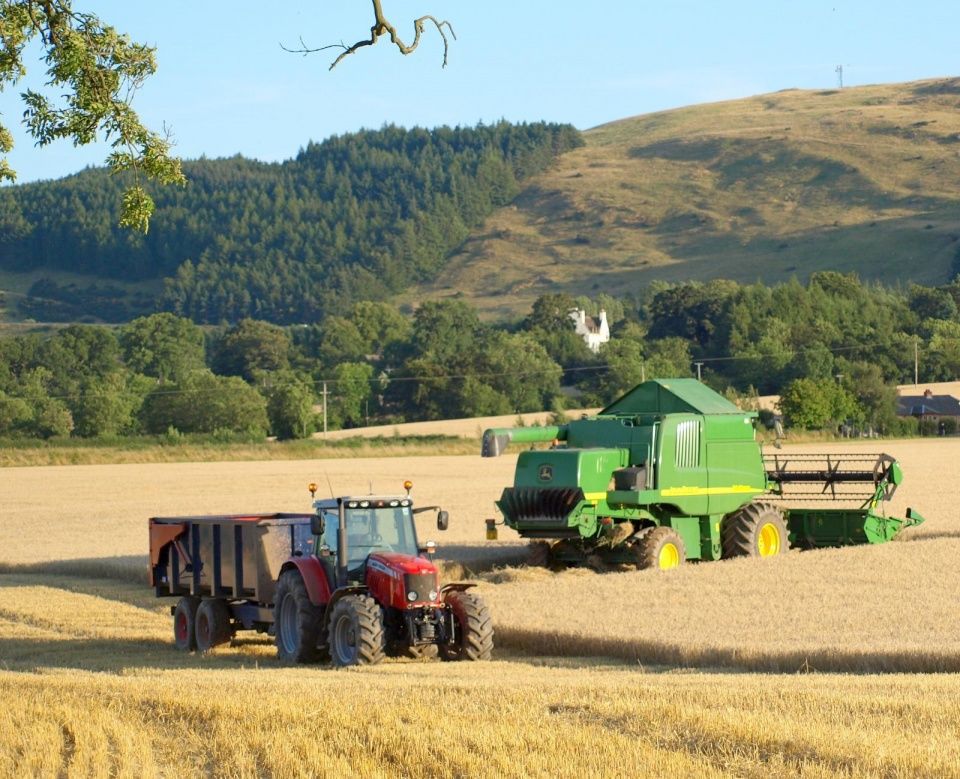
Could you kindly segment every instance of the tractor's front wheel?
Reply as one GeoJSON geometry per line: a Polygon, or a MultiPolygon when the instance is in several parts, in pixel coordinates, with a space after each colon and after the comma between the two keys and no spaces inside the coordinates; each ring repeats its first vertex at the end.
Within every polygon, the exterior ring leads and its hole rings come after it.
{"type": "Polygon", "coordinates": [[[647,530],[633,545],[632,550],[638,569],[648,569],[667,570],[678,567],[686,561],[684,544],[678,533],[673,529],[664,525],[647,530]]]}
{"type": "Polygon", "coordinates": [[[445,661],[478,660],[489,660],[492,655],[494,640],[493,623],[486,605],[479,596],[471,592],[454,590],[448,593],[445,602],[452,612],[456,625],[456,641],[452,644],[444,644],[439,647],[440,658],[445,661]]]}
{"type": "Polygon", "coordinates": [[[782,513],[774,506],[768,503],[754,502],[746,505],[726,517],[723,521],[721,529],[723,558],[742,556],[773,557],[786,551],[788,547],[788,533],[782,513]]]}
{"type": "Polygon", "coordinates": [[[438,652],[438,648],[436,644],[425,644],[427,645],[409,646],[404,648],[403,655],[411,659],[421,660],[422,659],[433,659],[437,657],[438,652]]]}
{"type": "Polygon", "coordinates": [[[311,602],[301,575],[297,570],[288,570],[281,574],[275,593],[275,639],[279,658],[284,662],[295,663],[303,663],[316,662],[322,658],[323,652],[320,646],[322,642],[323,610],[311,602]]]}
{"type": "Polygon", "coordinates": [[[386,645],[382,608],[367,594],[346,595],[336,602],[333,608],[328,625],[330,655],[334,665],[339,667],[379,663],[385,657],[386,645]]]}

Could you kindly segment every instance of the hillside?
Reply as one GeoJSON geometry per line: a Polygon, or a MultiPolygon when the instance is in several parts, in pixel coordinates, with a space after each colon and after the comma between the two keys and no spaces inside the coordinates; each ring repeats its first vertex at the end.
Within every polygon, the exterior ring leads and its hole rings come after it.
{"type": "Polygon", "coordinates": [[[584,132],[585,147],[569,125],[496,125],[491,127],[364,131],[309,145],[292,161],[271,165],[238,158],[187,162],[188,188],[157,191],[158,210],[148,237],[135,236],[116,228],[116,207],[123,184],[97,168],[68,178],[0,190],[0,315],[7,319],[84,320],[122,321],[160,306],[203,322],[234,321],[246,315],[283,323],[314,321],[357,299],[390,299],[414,305],[425,299],[456,297],[473,303],[489,318],[525,316],[535,298],[547,292],[636,294],[652,282],[718,278],[772,283],[826,269],[854,271],[866,280],[939,284],[949,279],[960,249],[960,78],[820,91],[793,90],[625,119],[584,132]]]}
{"type": "Polygon", "coordinates": [[[723,277],[744,282],[775,282],[825,269],[857,272],[863,279],[934,284],[946,282],[958,252],[960,226],[960,78],[821,91],[788,90],[741,100],[690,107],[621,120],[584,132],[586,146],[563,155],[557,164],[528,182],[513,203],[495,212],[455,253],[435,282],[417,289],[410,299],[463,295],[489,315],[521,315],[541,293],[561,291],[581,294],[637,292],[654,280],[674,281],[723,277]]]}

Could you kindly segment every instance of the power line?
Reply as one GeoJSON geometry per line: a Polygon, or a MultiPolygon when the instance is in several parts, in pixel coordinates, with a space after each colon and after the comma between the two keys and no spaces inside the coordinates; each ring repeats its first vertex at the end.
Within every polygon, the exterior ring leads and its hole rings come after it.
{"type": "MultiPolygon", "coordinates": [[[[564,375],[578,373],[607,371],[615,367],[609,363],[564,367],[560,366],[527,370],[519,370],[397,376],[380,375],[362,381],[372,385],[473,379],[524,378],[557,373],[564,375]]],[[[834,355],[874,349],[890,345],[879,342],[872,342],[829,348],[815,347],[746,355],[722,355],[698,358],[693,364],[697,366],[709,363],[764,360],[774,358],[793,358],[809,352],[827,352],[834,355]]],[[[221,394],[225,392],[244,391],[248,388],[259,389],[256,385],[248,384],[246,388],[189,388],[173,387],[152,389],[148,394],[159,396],[191,394],[196,396],[221,394]]],[[[273,389],[306,384],[320,390],[326,385],[355,384],[357,380],[347,379],[320,378],[312,381],[278,382],[259,388],[273,389]]],[[[124,391],[115,393],[107,392],[93,392],[58,395],[45,395],[46,398],[60,400],[76,400],[93,397],[140,396],[137,392],[124,391]]],[[[650,360],[646,359],[641,362],[641,370],[645,372],[645,363],[650,360]]],[[[914,346],[920,348],[916,339],[914,346]]]]}

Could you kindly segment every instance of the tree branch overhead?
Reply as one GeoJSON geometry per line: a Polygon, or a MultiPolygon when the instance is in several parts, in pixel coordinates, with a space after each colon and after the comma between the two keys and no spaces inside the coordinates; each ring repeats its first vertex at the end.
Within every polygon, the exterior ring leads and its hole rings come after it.
{"type": "Polygon", "coordinates": [[[381,37],[388,36],[391,42],[404,56],[413,53],[418,47],[425,29],[429,23],[436,27],[443,41],[444,50],[442,67],[447,67],[450,41],[447,34],[456,41],[456,34],[449,21],[437,19],[434,15],[424,15],[414,20],[414,37],[411,43],[405,43],[394,25],[386,18],[382,8],[382,0],[372,0],[374,22],[370,29],[370,37],[358,41],[349,46],[343,43],[326,45],[318,47],[309,47],[300,38],[301,48],[291,49],[283,46],[284,50],[305,55],[322,51],[339,48],[344,49],[329,66],[330,70],[334,69],[343,59],[362,48],[376,44],[381,37]]]}

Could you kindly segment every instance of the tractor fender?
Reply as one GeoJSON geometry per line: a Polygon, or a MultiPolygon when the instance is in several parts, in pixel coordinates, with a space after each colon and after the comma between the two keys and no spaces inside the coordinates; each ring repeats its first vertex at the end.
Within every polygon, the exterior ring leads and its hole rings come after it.
{"type": "Polygon", "coordinates": [[[440,592],[441,600],[445,600],[445,595],[450,592],[459,591],[465,591],[476,587],[478,585],[474,582],[456,582],[447,584],[441,587],[440,592]]]}
{"type": "Polygon", "coordinates": [[[331,599],[330,586],[323,566],[319,560],[313,556],[291,558],[281,567],[281,574],[294,568],[298,570],[304,582],[311,603],[316,606],[325,606],[331,599]]]}
{"type": "Polygon", "coordinates": [[[345,596],[356,594],[364,594],[370,592],[366,586],[345,586],[335,590],[326,605],[326,614],[329,614],[336,603],[345,596]]]}

